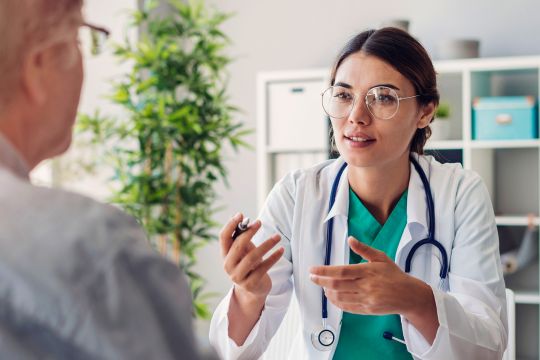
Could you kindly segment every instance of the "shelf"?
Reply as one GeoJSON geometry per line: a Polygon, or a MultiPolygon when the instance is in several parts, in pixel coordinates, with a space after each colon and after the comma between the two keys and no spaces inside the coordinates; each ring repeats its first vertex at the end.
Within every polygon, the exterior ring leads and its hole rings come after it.
{"type": "Polygon", "coordinates": [[[426,149],[429,150],[439,150],[462,149],[464,146],[464,142],[460,140],[445,140],[429,141],[426,144],[426,149]]]}
{"type": "Polygon", "coordinates": [[[495,141],[479,140],[474,140],[470,142],[471,148],[480,149],[498,149],[502,148],[506,149],[519,148],[540,148],[540,140],[535,139],[533,140],[499,140],[495,141]]]}
{"type": "Polygon", "coordinates": [[[540,303],[540,294],[533,292],[517,291],[519,292],[515,292],[515,302],[518,304],[528,304],[539,305],[540,303]]]}
{"type": "MultiPolygon", "coordinates": [[[[527,226],[528,224],[528,217],[526,216],[497,216],[495,217],[497,225],[506,226],[527,226]]],[[[534,225],[539,226],[540,224],[540,217],[534,217],[533,221],[534,225]]]]}
{"type": "Polygon", "coordinates": [[[266,152],[270,154],[281,154],[302,153],[327,153],[330,151],[326,148],[288,148],[274,147],[270,147],[266,149],[266,152]]]}
{"type": "Polygon", "coordinates": [[[521,56],[519,57],[484,58],[452,60],[443,60],[435,61],[434,64],[438,73],[460,73],[464,71],[499,71],[503,70],[529,68],[534,69],[540,66],[540,56],[521,56]]]}

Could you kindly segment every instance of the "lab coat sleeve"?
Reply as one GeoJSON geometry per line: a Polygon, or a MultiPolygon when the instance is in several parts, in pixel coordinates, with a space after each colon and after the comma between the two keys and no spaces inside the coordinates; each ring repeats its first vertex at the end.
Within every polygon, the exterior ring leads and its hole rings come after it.
{"type": "Polygon", "coordinates": [[[487,189],[478,175],[469,173],[468,177],[460,184],[457,193],[455,212],[455,238],[450,256],[449,291],[445,292],[433,287],[439,325],[435,340],[431,346],[413,326],[405,320],[404,335],[408,345],[408,349],[417,359],[458,359],[462,360],[501,359],[507,344],[507,328],[505,288],[500,259],[498,237],[493,210],[487,189]]]}
{"type": "Polygon", "coordinates": [[[272,288],[259,319],[243,344],[239,345],[229,338],[228,331],[229,324],[227,315],[230,301],[233,290],[231,289],[215,310],[211,322],[209,337],[212,345],[222,359],[258,359],[264,352],[273,336],[277,330],[288,308],[292,292],[292,266],[290,244],[292,229],[292,220],[294,203],[295,181],[292,174],[287,176],[276,185],[268,197],[260,216],[262,227],[252,240],[255,245],[259,245],[271,236],[277,233],[281,235],[281,242],[277,245],[285,248],[285,252],[281,259],[275,264],[269,272],[272,282],[272,288]]]}

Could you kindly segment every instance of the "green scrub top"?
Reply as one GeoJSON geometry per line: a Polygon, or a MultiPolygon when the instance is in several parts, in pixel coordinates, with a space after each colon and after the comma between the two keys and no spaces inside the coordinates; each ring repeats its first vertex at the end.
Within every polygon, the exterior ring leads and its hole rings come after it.
{"type": "MultiPolygon", "coordinates": [[[[384,339],[382,335],[386,331],[392,332],[396,338],[403,339],[400,317],[396,314],[388,315],[362,315],[343,312],[341,327],[338,344],[333,359],[412,359],[405,346],[398,342],[384,339]]],[[[380,224],[366,208],[356,194],[350,188],[349,195],[348,234],[368,245],[384,252],[389,258],[394,259],[407,219],[406,209],[407,201],[407,191],[404,192],[384,225],[380,224]]],[[[350,250],[350,264],[365,262],[359,255],[350,250]]]]}

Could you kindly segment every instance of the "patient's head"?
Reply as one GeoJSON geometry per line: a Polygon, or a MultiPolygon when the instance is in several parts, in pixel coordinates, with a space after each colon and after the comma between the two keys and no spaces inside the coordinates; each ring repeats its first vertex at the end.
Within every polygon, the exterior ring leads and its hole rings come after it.
{"type": "Polygon", "coordinates": [[[69,147],[73,123],[76,116],[83,76],[81,53],[78,46],[78,29],[83,24],[81,10],[83,0],[0,0],[0,7],[0,103],[0,130],[20,151],[32,168],[42,160],[62,153],[69,147]]]}

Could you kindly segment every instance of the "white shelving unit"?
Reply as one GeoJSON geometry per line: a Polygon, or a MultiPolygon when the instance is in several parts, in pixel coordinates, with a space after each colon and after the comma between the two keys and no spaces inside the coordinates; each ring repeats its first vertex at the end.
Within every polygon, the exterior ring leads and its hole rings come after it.
{"type": "MultiPolygon", "coordinates": [[[[510,242],[519,243],[529,220],[528,214],[533,214],[534,226],[540,226],[540,140],[480,141],[472,139],[472,116],[471,105],[474,98],[481,96],[514,96],[532,95],[538,99],[540,91],[540,56],[521,57],[468,59],[436,62],[441,100],[450,104],[450,136],[448,140],[428,141],[426,148],[442,160],[462,162],[464,168],[474,170],[482,176],[490,193],[496,215],[502,250],[510,242]]],[[[328,157],[329,149],[328,122],[321,108],[320,94],[328,85],[330,67],[321,69],[261,73],[258,77],[258,163],[259,170],[258,200],[261,207],[273,184],[287,172],[297,168],[312,165],[328,157]]],[[[518,359],[540,359],[539,331],[540,323],[540,272],[537,259],[523,270],[506,277],[506,286],[516,292],[516,346],[518,359]]]]}

